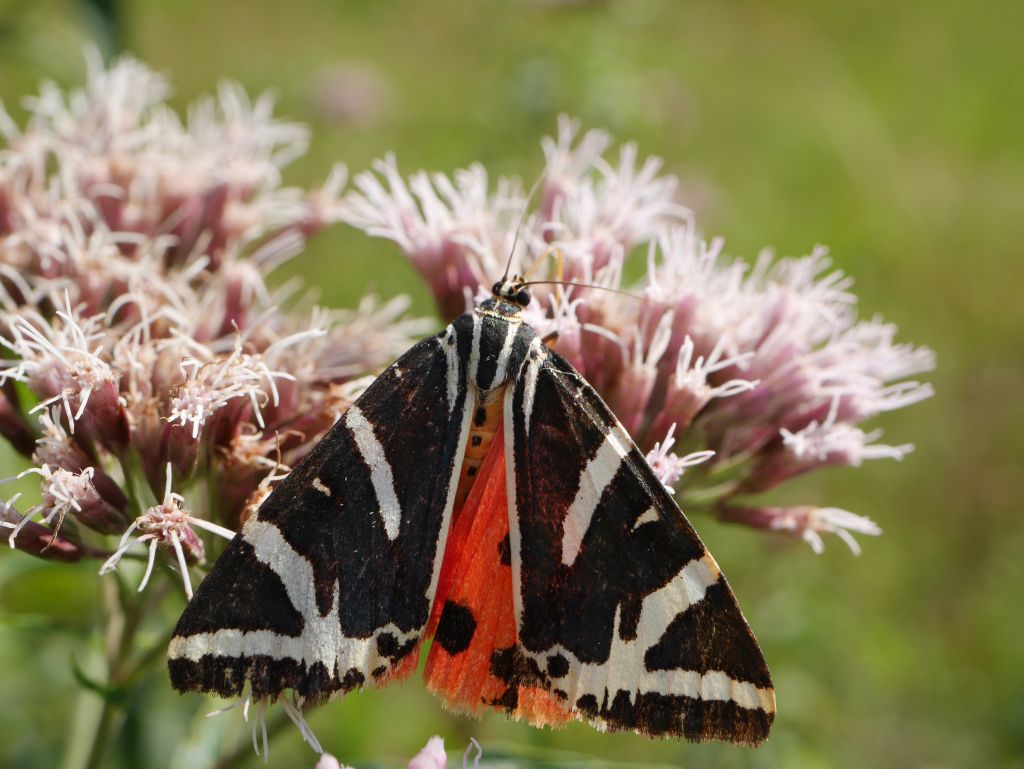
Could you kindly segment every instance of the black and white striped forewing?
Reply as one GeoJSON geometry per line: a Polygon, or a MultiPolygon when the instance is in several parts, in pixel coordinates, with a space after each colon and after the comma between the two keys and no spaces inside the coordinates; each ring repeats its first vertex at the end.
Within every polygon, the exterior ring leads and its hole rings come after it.
{"type": "Polygon", "coordinates": [[[175,689],[210,691],[226,696],[238,695],[248,679],[255,697],[274,696],[289,688],[311,702],[386,677],[414,651],[430,614],[468,431],[466,371],[471,334],[458,334],[454,324],[437,336],[421,342],[380,375],[315,448],[271,494],[214,565],[180,619],[169,652],[170,675],[175,689]]]}
{"type": "Polygon", "coordinates": [[[536,676],[577,715],[607,729],[636,731],[651,736],[681,735],[691,739],[758,744],[766,738],[775,713],[772,681],[759,648],[719,568],[627,433],[591,386],[561,357],[547,349],[537,340],[504,404],[514,601],[520,645],[536,676]]]}

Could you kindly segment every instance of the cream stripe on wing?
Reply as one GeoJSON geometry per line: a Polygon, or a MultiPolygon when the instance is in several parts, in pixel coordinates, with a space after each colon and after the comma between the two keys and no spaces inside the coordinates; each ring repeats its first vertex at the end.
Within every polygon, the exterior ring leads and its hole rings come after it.
{"type": "Polygon", "coordinates": [[[773,713],[775,709],[774,690],[735,679],[723,671],[713,670],[702,673],[694,670],[648,670],[645,661],[646,653],[661,641],[673,620],[689,607],[704,599],[707,589],[719,581],[721,574],[713,558],[706,551],[701,558],[690,560],[665,586],[644,597],[635,637],[624,641],[620,635],[621,606],[616,612],[608,659],[600,663],[582,663],[571,652],[558,645],[541,653],[528,652],[543,667],[549,655],[561,654],[570,660],[569,673],[561,678],[552,677],[557,688],[567,693],[572,703],[589,694],[601,703],[606,696],[614,697],[619,690],[628,694],[633,705],[638,694],[658,694],[708,700],[730,700],[745,708],[773,713]]]}
{"type": "Polygon", "coordinates": [[[466,382],[467,386],[475,385],[478,369],[480,357],[480,352],[481,330],[482,322],[480,316],[475,313],[472,316],[473,326],[466,382]]]}
{"type": "Polygon", "coordinates": [[[195,662],[208,655],[219,657],[246,657],[269,656],[276,660],[291,659],[309,666],[319,662],[332,672],[338,669],[343,672],[353,667],[366,674],[381,664],[390,665],[391,661],[381,655],[376,638],[385,633],[395,636],[401,645],[419,635],[419,628],[405,633],[392,623],[377,629],[369,638],[350,638],[342,635],[338,612],[339,588],[335,581],[331,608],[326,615],[321,615],[317,602],[312,564],[292,547],[274,524],[254,518],[245,523],[241,536],[253,547],[256,559],[270,568],[280,579],[290,602],[303,617],[303,628],[300,636],[287,636],[271,630],[243,630],[228,628],[185,636],[175,636],[170,643],[168,654],[170,659],[185,659],[195,662]]]}
{"type": "MultiPolygon", "coordinates": [[[[539,337],[531,340],[530,351],[526,365],[526,371],[523,377],[523,409],[524,429],[527,435],[529,434],[538,377],[541,367],[547,356],[543,343],[539,337]]],[[[510,424],[506,422],[506,428],[510,424]]]]}
{"type": "Polygon", "coordinates": [[[360,453],[370,470],[370,478],[380,508],[379,512],[383,521],[385,532],[390,540],[395,540],[399,534],[401,519],[401,509],[396,495],[393,474],[382,446],[375,434],[372,425],[357,406],[352,405],[346,414],[345,421],[355,440],[360,453]]]}
{"type": "Polygon", "coordinates": [[[629,453],[632,442],[617,422],[609,431],[595,455],[590,459],[580,475],[578,491],[563,520],[562,563],[568,566],[573,564],[579,553],[584,537],[605,489],[615,476],[621,466],[623,458],[629,453]]]}
{"type": "MultiPolygon", "coordinates": [[[[520,522],[517,504],[517,492],[514,411],[515,393],[519,382],[507,388],[504,401],[503,418],[506,484],[509,524],[509,537],[514,615],[517,628],[521,628],[523,608],[521,570],[521,545],[520,522]]],[[[524,402],[527,395],[532,399],[532,391],[530,387],[529,373],[533,373],[532,384],[536,384],[536,368],[527,373],[527,390],[524,394],[524,402]]],[[[524,428],[528,433],[529,423],[529,416],[525,416],[524,428]]],[[[532,360],[526,365],[532,365],[532,360]]]]}
{"type": "Polygon", "coordinates": [[[451,413],[457,400],[459,388],[459,360],[457,340],[457,336],[454,326],[448,325],[442,346],[446,357],[447,370],[446,375],[446,390],[449,414],[451,413]]]}
{"type": "Polygon", "coordinates": [[[517,335],[519,327],[518,324],[506,324],[506,335],[496,364],[495,373],[490,386],[492,388],[502,384],[507,374],[507,367],[511,354],[513,343],[517,335]]]}

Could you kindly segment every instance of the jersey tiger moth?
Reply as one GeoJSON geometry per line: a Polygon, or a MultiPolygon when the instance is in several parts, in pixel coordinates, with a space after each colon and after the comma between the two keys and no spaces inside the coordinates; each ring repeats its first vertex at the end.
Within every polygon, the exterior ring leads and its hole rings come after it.
{"type": "Polygon", "coordinates": [[[501,280],[487,299],[389,366],[245,523],[200,586],[179,621],[169,648],[170,678],[175,689],[239,697],[248,683],[253,699],[276,699],[288,690],[305,706],[357,689],[396,681],[416,669],[421,641],[433,636],[425,673],[428,686],[450,706],[473,714],[494,707],[539,726],[583,719],[602,729],[758,745],[767,738],[776,710],[772,682],[758,645],[715,561],[629,436],[593,388],[521,318],[530,296],[523,280],[501,280]]]}

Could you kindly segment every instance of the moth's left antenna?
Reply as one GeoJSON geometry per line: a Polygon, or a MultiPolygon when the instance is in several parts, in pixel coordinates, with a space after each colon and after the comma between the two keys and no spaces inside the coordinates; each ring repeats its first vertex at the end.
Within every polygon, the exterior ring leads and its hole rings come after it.
{"type": "Polygon", "coordinates": [[[515,231],[514,238],[506,265],[501,281],[503,282],[507,279],[518,241],[523,227],[526,221],[530,208],[530,204],[544,177],[543,171],[538,177],[531,187],[525,200],[523,211],[515,231]]]}

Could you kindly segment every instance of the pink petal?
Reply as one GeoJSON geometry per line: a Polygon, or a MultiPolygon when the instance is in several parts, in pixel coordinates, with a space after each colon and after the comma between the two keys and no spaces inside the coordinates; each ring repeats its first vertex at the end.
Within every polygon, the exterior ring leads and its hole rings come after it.
{"type": "Polygon", "coordinates": [[[439,736],[434,736],[429,739],[425,747],[415,756],[411,760],[408,765],[407,769],[446,769],[447,763],[447,759],[445,751],[443,738],[439,736]]]}
{"type": "Polygon", "coordinates": [[[323,753],[320,759],[314,769],[346,769],[334,756],[328,753],[323,753]]]}

